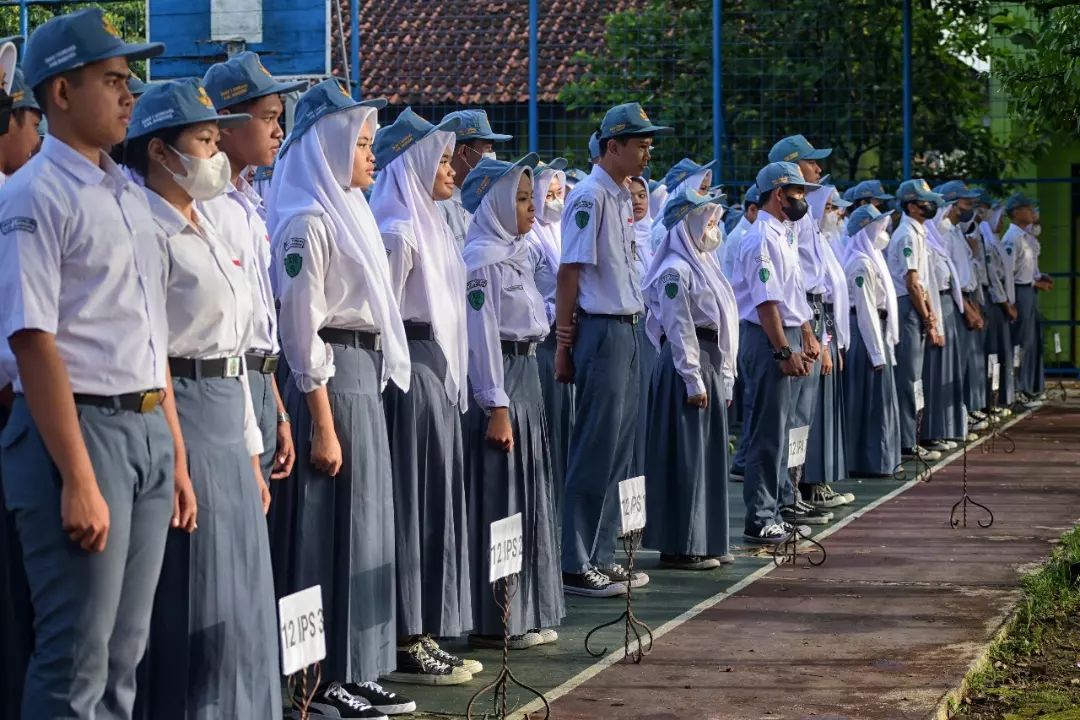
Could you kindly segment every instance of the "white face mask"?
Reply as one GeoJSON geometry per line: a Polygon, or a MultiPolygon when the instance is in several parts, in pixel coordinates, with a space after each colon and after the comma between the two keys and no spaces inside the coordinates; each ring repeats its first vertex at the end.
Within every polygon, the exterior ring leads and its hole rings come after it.
{"type": "Polygon", "coordinates": [[[883,250],[889,245],[890,237],[886,228],[882,228],[878,234],[874,239],[873,244],[876,249],[883,250]]]}
{"type": "Polygon", "coordinates": [[[1031,226],[1030,232],[1033,236],[1037,237],[1041,235],[1041,224],[1036,223],[1031,226]]]}
{"type": "Polygon", "coordinates": [[[493,161],[497,160],[497,154],[493,151],[482,153],[482,157],[493,161]]]}
{"type": "Polygon", "coordinates": [[[714,225],[706,228],[701,238],[697,243],[699,252],[708,253],[714,252],[720,246],[722,238],[719,227],[714,225]]]}
{"type": "Polygon", "coordinates": [[[825,214],[822,225],[823,232],[827,234],[840,234],[841,222],[838,213],[831,211],[825,214]]]}
{"type": "Polygon", "coordinates": [[[556,198],[555,200],[547,201],[544,207],[543,218],[546,223],[553,223],[560,222],[564,207],[564,200],[560,198],[556,198]]]}
{"type": "Polygon", "coordinates": [[[185,175],[174,174],[168,167],[163,165],[178,185],[185,190],[192,199],[198,201],[208,200],[223,194],[231,179],[231,166],[225,153],[220,151],[208,159],[195,157],[182,153],[171,146],[169,147],[178,157],[185,170],[185,175]]]}

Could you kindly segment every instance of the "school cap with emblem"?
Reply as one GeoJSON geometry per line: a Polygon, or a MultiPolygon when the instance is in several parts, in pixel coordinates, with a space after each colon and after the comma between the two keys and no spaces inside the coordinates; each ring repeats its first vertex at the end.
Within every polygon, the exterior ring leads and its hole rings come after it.
{"type": "Polygon", "coordinates": [[[587,173],[580,169],[574,168],[566,170],[566,175],[568,184],[575,184],[584,180],[588,177],[587,173]]]}
{"type": "Polygon", "coordinates": [[[978,199],[981,193],[976,189],[969,189],[963,181],[959,180],[951,180],[933,189],[937,192],[942,195],[945,202],[950,203],[954,202],[960,199],[978,199]]]}
{"type": "Polygon", "coordinates": [[[864,181],[869,187],[872,193],[872,197],[877,200],[886,201],[895,199],[895,196],[886,192],[881,181],[877,179],[869,179],[871,180],[864,181]]]}
{"type": "Polygon", "coordinates": [[[629,135],[646,135],[672,132],[672,127],[654,125],[649,118],[645,111],[639,103],[625,103],[616,106],[607,111],[601,125],[599,136],[603,140],[629,135]]]}
{"type": "Polygon", "coordinates": [[[461,201],[464,208],[470,213],[475,214],[487,192],[503,177],[516,168],[523,167],[531,171],[536,168],[540,158],[536,153],[530,153],[513,163],[499,160],[483,159],[469,173],[461,189],[461,201]]]}
{"type": "Polygon", "coordinates": [[[828,157],[832,152],[831,148],[815,149],[803,135],[794,135],[782,139],[773,146],[768,155],[769,163],[784,162],[795,162],[799,160],[819,160],[828,157]]]}
{"type": "Polygon", "coordinates": [[[923,179],[910,179],[901,183],[897,191],[897,199],[899,204],[911,202],[926,201],[934,202],[939,205],[943,204],[943,199],[941,195],[932,191],[927,182],[923,179]]]}
{"type": "Polygon", "coordinates": [[[161,43],[130,44],[124,41],[100,8],[93,7],[55,17],[38,27],[31,35],[26,44],[22,65],[28,86],[32,89],[51,77],[94,63],[113,58],[122,57],[132,60],[147,59],[161,54],[166,47],[161,43]]]}
{"type": "Polygon", "coordinates": [[[437,126],[425,120],[409,107],[405,107],[393,124],[382,128],[376,134],[374,145],[377,167],[383,168],[415,144],[432,133],[437,131],[455,133],[461,122],[459,117],[448,117],[437,126]]]}
{"type": "Polygon", "coordinates": [[[223,109],[245,102],[274,94],[280,94],[302,90],[307,85],[307,81],[282,82],[275,79],[263,65],[257,53],[250,51],[244,51],[233,56],[225,62],[212,65],[205,74],[202,81],[216,108],[223,109]]]}
{"type": "Polygon", "coordinates": [[[542,161],[538,162],[536,167],[537,171],[564,171],[568,165],[568,162],[565,158],[557,157],[546,163],[542,161]]]}
{"type": "Polygon", "coordinates": [[[808,189],[815,189],[821,186],[816,184],[805,181],[799,166],[791,162],[772,162],[760,170],[755,181],[759,193],[766,193],[776,188],[794,185],[802,186],[808,189]]]}
{"type": "Polygon", "coordinates": [[[756,184],[749,187],[745,193],[743,199],[743,206],[745,209],[748,204],[759,205],[760,203],[760,192],[756,184]]]}
{"type": "Polygon", "coordinates": [[[717,160],[712,161],[704,165],[700,165],[689,158],[683,158],[674,165],[664,177],[661,181],[669,191],[674,190],[678,184],[693,175],[706,171],[713,171],[718,164],[717,160]]]}
{"type": "Polygon", "coordinates": [[[244,123],[251,119],[250,115],[238,114],[219,115],[205,90],[197,79],[190,78],[154,84],[135,103],[126,139],[130,140],[168,128],[184,126],[203,122],[216,121],[220,127],[229,127],[244,123]]]}
{"type": "Polygon", "coordinates": [[[302,95],[295,106],[293,126],[289,136],[285,139],[278,156],[283,156],[293,143],[312,127],[316,121],[325,116],[355,107],[372,107],[379,111],[386,106],[387,102],[383,97],[359,102],[353,99],[337,79],[329,78],[312,87],[302,95]]]}
{"type": "Polygon", "coordinates": [[[831,204],[835,207],[843,209],[851,206],[853,203],[846,200],[840,194],[834,187],[831,197],[827,200],[827,204],[831,204]]]}
{"type": "Polygon", "coordinates": [[[1011,213],[1015,210],[1022,207],[1034,207],[1038,205],[1034,200],[1028,197],[1024,193],[1020,192],[1012,195],[1005,201],[1005,210],[1007,213],[1011,213]]]}
{"type": "Polygon", "coordinates": [[[879,200],[891,199],[892,195],[888,198],[882,197],[876,197],[875,186],[873,180],[864,180],[845,191],[844,199],[853,202],[866,199],[881,199],[879,200]]]}
{"type": "Polygon", "coordinates": [[[692,211],[707,204],[718,205],[722,203],[725,197],[723,194],[703,193],[698,192],[696,188],[686,188],[681,192],[666,201],[663,211],[663,224],[665,228],[670,229],[683,219],[692,211]]]}
{"type": "Polygon", "coordinates": [[[846,230],[849,237],[854,235],[868,226],[876,222],[886,220],[891,213],[890,212],[882,213],[872,205],[868,204],[860,207],[853,212],[846,225],[846,230]]]}
{"type": "Polygon", "coordinates": [[[457,117],[461,124],[455,130],[456,137],[458,142],[476,141],[502,142],[512,140],[513,136],[494,132],[490,124],[486,111],[479,109],[468,109],[449,113],[442,119],[440,126],[457,117]]]}
{"type": "Polygon", "coordinates": [[[41,109],[35,99],[34,95],[25,81],[25,77],[21,68],[15,68],[12,86],[10,94],[12,101],[12,110],[24,109],[24,108],[36,110],[40,113],[41,109]]]}

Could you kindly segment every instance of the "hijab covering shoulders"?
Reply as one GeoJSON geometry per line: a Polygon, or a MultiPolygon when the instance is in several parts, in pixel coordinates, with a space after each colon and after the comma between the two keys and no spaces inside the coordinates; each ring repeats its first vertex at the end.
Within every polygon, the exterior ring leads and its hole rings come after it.
{"type": "Polygon", "coordinates": [[[846,277],[843,266],[834,250],[832,244],[822,231],[820,226],[825,214],[825,206],[836,191],[832,185],[824,185],[806,194],[817,226],[816,229],[822,239],[820,255],[825,265],[825,273],[832,293],[834,312],[834,326],[836,331],[838,348],[847,348],[850,341],[850,315],[846,310],[849,306],[846,277]]]}
{"type": "Polygon", "coordinates": [[[885,330],[886,347],[891,355],[900,338],[897,296],[893,289],[891,273],[881,250],[875,247],[873,237],[882,231],[889,215],[882,215],[877,219],[861,229],[848,239],[843,265],[846,276],[856,273],[859,265],[868,264],[877,271],[886,301],[887,323],[885,330]]]}

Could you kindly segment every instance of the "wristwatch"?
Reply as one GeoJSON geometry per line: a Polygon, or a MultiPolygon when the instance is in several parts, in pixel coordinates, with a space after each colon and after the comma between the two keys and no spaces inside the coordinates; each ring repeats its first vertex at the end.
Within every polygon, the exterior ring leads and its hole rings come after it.
{"type": "Polygon", "coordinates": [[[785,346],[778,350],[774,352],[773,355],[774,360],[781,361],[785,361],[792,356],[792,350],[790,346],[785,346]]]}
{"type": "Polygon", "coordinates": [[[278,424],[283,424],[291,422],[291,418],[287,412],[282,411],[277,414],[277,420],[278,424]]]}

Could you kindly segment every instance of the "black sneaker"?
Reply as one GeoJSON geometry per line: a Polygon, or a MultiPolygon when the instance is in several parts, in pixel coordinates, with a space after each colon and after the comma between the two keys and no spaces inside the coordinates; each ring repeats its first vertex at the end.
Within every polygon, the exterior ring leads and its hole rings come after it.
{"type": "Polygon", "coordinates": [[[372,707],[365,699],[355,696],[349,692],[338,682],[332,682],[322,687],[315,695],[315,701],[325,706],[331,707],[344,719],[386,720],[386,715],[372,707]]]}
{"type": "Polygon", "coordinates": [[[564,593],[586,597],[600,598],[620,596],[627,594],[627,588],[624,584],[612,582],[606,575],[591,568],[584,573],[578,574],[563,572],[563,585],[564,593]]]}
{"type": "Polygon", "coordinates": [[[791,536],[794,531],[790,525],[776,523],[767,526],[756,532],[748,532],[744,531],[743,537],[746,542],[759,545],[778,545],[787,541],[791,536]]]}
{"type": "Polygon", "coordinates": [[[606,576],[611,582],[616,583],[625,584],[629,583],[630,588],[635,589],[642,587],[648,584],[650,580],[649,576],[645,572],[635,571],[631,577],[626,568],[618,563],[612,563],[612,565],[602,568],[598,568],[599,572],[606,576]]]}
{"type": "Polygon", "coordinates": [[[822,509],[807,505],[797,500],[795,505],[782,508],[781,515],[784,521],[791,524],[822,525],[828,524],[833,519],[833,513],[822,509]]]}
{"type": "Polygon", "coordinates": [[[701,571],[713,569],[720,567],[721,563],[719,559],[714,557],[669,554],[661,553],[660,558],[660,566],[670,568],[684,570],[701,571]]]}
{"type": "Polygon", "coordinates": [[[415,702],[405,697],[387,690],[377,683],[371,681],[362,683],[349,683],[342,686],[349,694],[364,700],[376,710],[388,716],[415,712],[417,706],[415,702]]]}
{"type": "Polygon", "coordinates": [[[447,664],[454,668],[461,668],[472,674],[476,674],[483,671],[483,664],[476,660],[458,657],[442,649],[438,643],[429,635],[425,635],[420,638],[420,642],[428,655],[438,661],[447,664]]]}
{"type": "Polygon", "coordinates": [[[388,681],[406,684],[445,686],[462,684],[472,680],[472,674],[459,667],[454,667],[430,657],[419,640],[415,640],[406,647],[399,647],[397,653],[397,669],[384,677],[388,681]]]}

